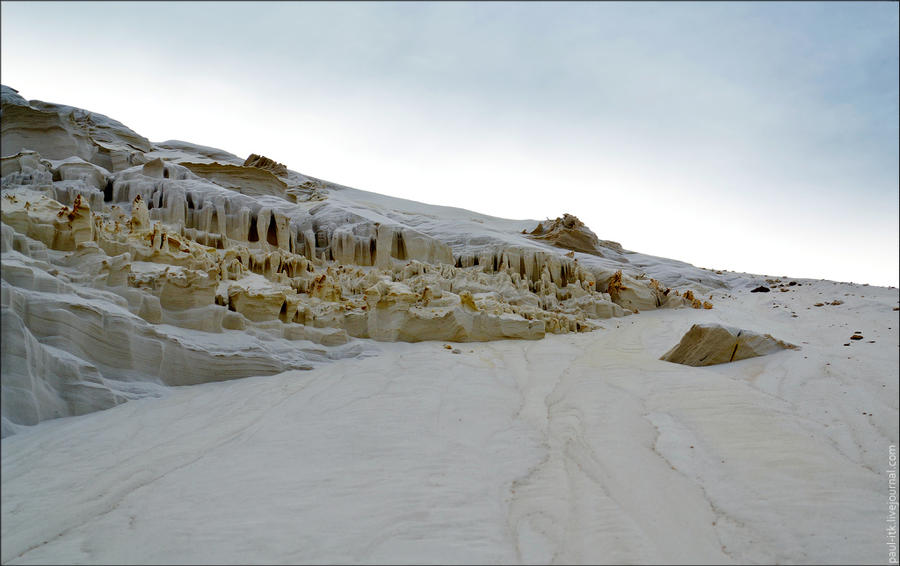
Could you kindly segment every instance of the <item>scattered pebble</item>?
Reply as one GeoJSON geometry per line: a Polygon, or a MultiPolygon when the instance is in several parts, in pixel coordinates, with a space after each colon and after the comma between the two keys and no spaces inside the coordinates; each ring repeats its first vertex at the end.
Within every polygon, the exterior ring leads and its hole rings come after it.
{"type": "Polygon", "coordinates": [[[855,334],[850,337],[851,340],[862,340],[864,337],[860,334],[855,334]]]}
{"type": "Polygon", "coordinates": [[[758,287],[751,290],[751,293],[762,292],[770,292],[770,288],[763,286],[758,286],[758,287]]]}

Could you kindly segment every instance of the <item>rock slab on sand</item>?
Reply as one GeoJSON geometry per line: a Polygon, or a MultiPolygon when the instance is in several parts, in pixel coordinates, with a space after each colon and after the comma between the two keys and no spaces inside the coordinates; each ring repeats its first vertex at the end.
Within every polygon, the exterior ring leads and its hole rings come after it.
{"type": "Polygon", "coordinates": [[[692,366],[705,366],[726,363],[766,355],[785,349],[796,349],[797,346],[779,340],[768,334],[761,334],[746,330],[712,323],[708,324],[694,324],[677,345],[660,358],[662,360],[692,366]]]}

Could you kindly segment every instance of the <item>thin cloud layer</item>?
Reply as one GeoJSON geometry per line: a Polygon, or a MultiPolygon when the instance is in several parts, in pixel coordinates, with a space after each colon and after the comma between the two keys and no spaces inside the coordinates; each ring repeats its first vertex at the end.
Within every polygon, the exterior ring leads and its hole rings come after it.
{"type": "Polygon", "coordinates": [[[684,260],[708,267],[896,285],[898,277],[898,23],[896,6],[888,3],[563,3],[225,3],[219,4],[3,3],[2,80],[26,96],[77,105],[110,114],[153,140],[183,138],[240,153],[263,152],[307,173],[360,188],[502,216],[540,218],[573,211],[603,237],[621,241],[628,248],[684,260]]]}

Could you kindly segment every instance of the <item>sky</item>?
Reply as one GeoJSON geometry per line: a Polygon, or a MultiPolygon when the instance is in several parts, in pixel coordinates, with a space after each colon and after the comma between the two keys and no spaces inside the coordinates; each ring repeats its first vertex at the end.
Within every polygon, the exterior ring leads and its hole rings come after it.
{"type": "Polygon", "coordinates": [[[3,2],[0,81],[25,97],[77,106],[113,117],[153,141],[177,139],[224,149],[238,155],[263,154],[299,172],[361,189],[508,218],[541,220],[574,213],[602,238],[621,242],[624,248],[715,269],[897,286],[900,275],[900,166],[898,162],[898,4],[891,2],[733,2],[414,3],[320,2],[79,3],[3,2]]]}

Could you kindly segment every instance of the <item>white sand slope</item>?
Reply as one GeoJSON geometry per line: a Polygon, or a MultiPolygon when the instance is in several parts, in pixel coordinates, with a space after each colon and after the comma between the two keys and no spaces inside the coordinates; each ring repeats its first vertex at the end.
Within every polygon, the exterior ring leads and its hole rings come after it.
{"type": "Polygon", "coordinates": [[[789,291],[754,295],[743,289],[714,293],[714,310],[666,309],[604,322],[605,328],[586,334],[549,336],[542,340],[460,344],[456,355],[437,342],[377,344],[378,357],[343,360],[308,371],[175,388],[164,398],[131,401],[102,412],[41,422],[2,441],[2,563],[886,563],[887,451],[898,438],[898,290],[803,280],[789,291]],[[699,369],[658,360],[696,322],[715,322],[768,333],[801,349],[699,369]],[[843,305],[812,306],[839,298],[843,305]],[[865,340],[848,340],[858,330],[865,340]]]}
{"type": "Polygon", "coordinates": [[[0,563],[877,563],[887,561],[888,446],[898,444],[898,290],[717,271],[629,251],[564,215],[538,239],[537,220],[509,220],[352,189],[304,175],[266,157],[241,158],[226,151],[174,140],[154,144],[111,118],[72,107],[25,99],[4,85],[1,90],[3,152],[0,185],[0,315],[2,322],[0,406],[0,563]],[[703,368],[659,360],[694,324],[717,324],[775,337],[800,348],[703,368]],[[750,293],[765,282],[772,292],[750,293]]]}

